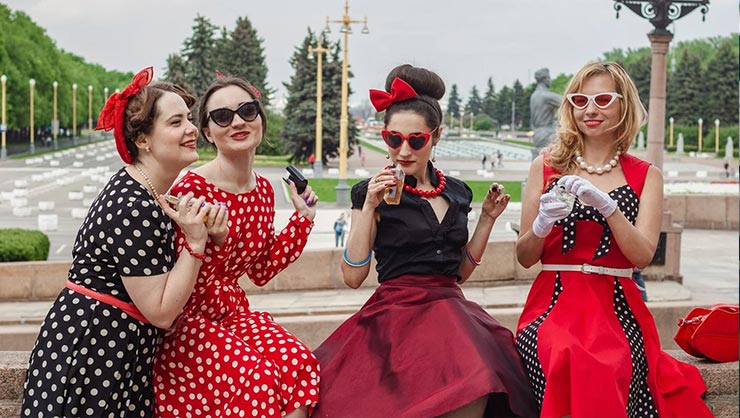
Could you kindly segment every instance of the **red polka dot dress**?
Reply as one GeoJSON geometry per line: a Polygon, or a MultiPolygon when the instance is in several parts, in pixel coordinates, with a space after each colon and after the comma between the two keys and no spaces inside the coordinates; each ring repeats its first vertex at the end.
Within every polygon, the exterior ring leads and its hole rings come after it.
{"type": "MultiPolygon", "coordinates": [[[[268,180],[257,175],[257,185],[251,192],[236,194],[222,191],[194,172],[189,172],[170,190],[173,195],[193,191],[196,197],[205,196],[207,201],[225,203],[229,210],[229,233],[221,248],[209,242],[205,250],[206,259],[202,266],[193,292],[183,312],[161,343],[154,365],[154,390],[157,415],[163,417],[193,417],[216,416],[251,417],[279,417],[305,406],[312,408],[318,402],[319,372],[318,362],[306,345],[274,321],[270,313],[251,311],[246,294],[237,281],[245,273],[257,286],[262,286],[300,256],[312,227],[310,220],[295,213],[281,233],[274,235],[274,192],[268,180]]],[[[178,249],[182,248],[182,234],[178,231],[177,239],[178,249]]]]}

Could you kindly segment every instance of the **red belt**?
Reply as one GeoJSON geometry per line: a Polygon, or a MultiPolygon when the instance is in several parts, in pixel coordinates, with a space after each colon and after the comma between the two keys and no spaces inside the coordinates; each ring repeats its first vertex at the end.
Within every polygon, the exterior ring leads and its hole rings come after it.
{"type": "Polygon", "coordinates": [[[99,293],[87,288],[74,283],[68,280],[66,284],[66,287],[76,292],[101,302],[118,308],[139,321],[146,324],[151,324],[138,309],[136,306],[131,303],[124,302],[108,294],[99,293]]]}

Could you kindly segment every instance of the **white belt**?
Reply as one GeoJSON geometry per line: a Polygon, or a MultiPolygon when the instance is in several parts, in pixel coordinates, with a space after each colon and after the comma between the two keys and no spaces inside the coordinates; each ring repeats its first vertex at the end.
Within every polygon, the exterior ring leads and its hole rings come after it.
{"type": "Polygon", "coordinates": [[[577,271],[588,274],[592,273],[612,276],[632,278],[633,269],[629,268],[614,268],[584,264],[580,265],[572,264],[542,264],[542,270],[549,271],[577,271]]]}

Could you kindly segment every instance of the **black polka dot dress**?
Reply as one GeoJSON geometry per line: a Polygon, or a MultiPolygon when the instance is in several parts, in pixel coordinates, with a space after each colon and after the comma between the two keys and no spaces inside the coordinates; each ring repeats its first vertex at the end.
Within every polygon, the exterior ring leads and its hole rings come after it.
{"type": "MultiPolygon", "coordinates": [[[[640,291],[630,278],[584,273],[577,271],[542,271],[533,284],[517,328],[516,344],[540,408],[540,417],[629,417],[712,416],[700,396],[706,388],[697,369],[687,364],[679,362],[660,350],[659,339],[653,318],[641,298],[640,291]]],[[[595,208],[576,202],[570,216],[557,222],[553,230],[546,238],[541,260],[543,264],[587,264],[618,268],[632,268],[631,264],[622,253],[604,217],[595,208]]],[[[631,224],[636,222],[640,198],[649,164],[624,154],[619,161],[627,183],[608,193],[618,204],[619,210],[631,224]]],[[[552,168],[545,166],[544,180],[556,174],[552,168]]]]}
{"type": "MultiPolygon", "coordinates": [[[[44,322],[32,352],[25,384],[21,415],[27,417],[148,417],[153,415],[153,393],[151,385],[151,370],[159,335],[158,328],[134,318],[119,308],[65,288],[55,301],[44,322]]],[[[130,304],[131,300],[122,283],[121,276],[149,276],[167,273],[172,267],[175,259],[174,234],[172,224],[143,186],[122,169],[111,178],[94,202],[78,233],[73,250],[73,262],[68,276],[71,283],[130,304]]]]}

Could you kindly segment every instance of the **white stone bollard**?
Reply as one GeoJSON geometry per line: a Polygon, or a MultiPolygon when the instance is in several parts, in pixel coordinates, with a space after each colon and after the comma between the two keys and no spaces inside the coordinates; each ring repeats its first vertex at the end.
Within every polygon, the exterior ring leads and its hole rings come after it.
{"type": "Polygon", "coordinates": [[[56,231],[58,228],[58,216],[55,214],[39,214],[37,218],[38,229],[41,231],[56,231]]]}
{"type": "Polygon", "coordinates": [[[32,208],[28,207],[23,206],[25,207],[14,207],[12,211],[13,215],[14,216],[19,217],[23,217],[30,216],[31,214],[31,209],[32,208]]]}
{"type": "Polygon", "coordinates": [[[38,209],[41,211],[47,211],[54,210],[55,206],[55,201],[39,201],[38,204],[38,209]]]}
{"type": "Polygon", "coordinates": [[[72,208],[71,213],[72,218],[78,219],[82,219],[86,216],[88,212],[88,208],[72,208]]]}
{"type": "Polygon", "coordinates": [[[71,192],[68,192],[68,200],[82,200],[83,198],[84,197],[82,192],[73,191],[69,191],[71,192]]]}

